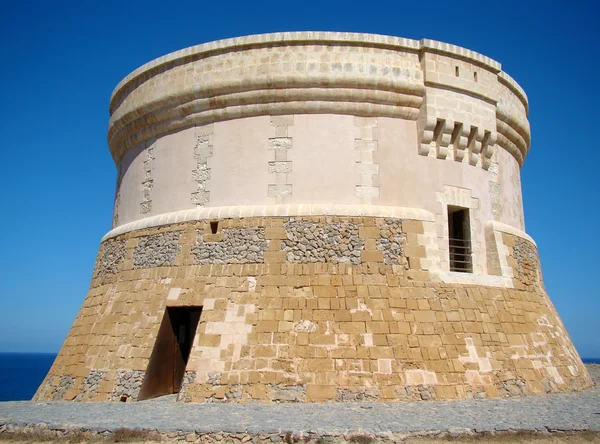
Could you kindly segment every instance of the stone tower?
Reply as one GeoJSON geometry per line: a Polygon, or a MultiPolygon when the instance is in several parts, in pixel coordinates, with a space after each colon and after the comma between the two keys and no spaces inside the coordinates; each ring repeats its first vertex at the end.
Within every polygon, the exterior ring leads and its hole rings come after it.
{"type": "Polygon", "coordinates": [[[34,399],[99,400],[137,400],[178,392],[180,401],[233,402],[386,401],[499,397],[579,390],[593,385],[545,291],[535,242],[525,233],[519,172],[530,145],[527,98],[521,87],[495,61],[470,50],[434,41],[348,33],[304,32],[250,36],[207,43],[163,56],[134,71],[117,86],[111,98],[108,143],[118,171],[112,229],[102,239],[90,291],[50,372],[34,399]]]}

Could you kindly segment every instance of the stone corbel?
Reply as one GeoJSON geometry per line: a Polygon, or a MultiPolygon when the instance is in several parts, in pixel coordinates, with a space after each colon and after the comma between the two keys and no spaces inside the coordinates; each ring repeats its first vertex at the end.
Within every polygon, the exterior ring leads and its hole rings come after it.
{"type": "Polygon", "coordinates": [[[453,134],[453,142],[454,160],[459,162],[463,162],[465,153],[465,149],[468,143],[468,138],[470,130],[470,125],[464,124],[457,121],[453,134]]]}
{"type": "Polygon", "coordinates": [[[477,165],[482,148],[482,141],[484,137],[484,130],[480,128],[475,127],[471,127],[471,129],[468,144],[468,157],[470,165],[477,165]]]}
{"type": "Polygon", "coordinates": [[[482,167],[487,170],[490,167],[492,158],[495,151],[496,142],[497,136],[496,132],[488,132],[485,138],[483,143],[482,154],[483,154],[482,161],[482,167]]]}
{"type": "Polygon", "coordinates": [[[452,138],[454,127],[454,121],[447,119],[445,120],[441,119],[437,119],[436,132],[435,130],[437,136],[436,141],[436,157],[439,159],[446,159],[448,154],[449,148],[452,138]]]}
{"type": "Polygon", "coordinates": [[[434,135],[437,123],[437,119],[434,117],[426,117],[418,120],[418,134],[419,150],[419,154],[424,156],[428,156],[430,152],[432,142],[434,141],[434,135]]]}

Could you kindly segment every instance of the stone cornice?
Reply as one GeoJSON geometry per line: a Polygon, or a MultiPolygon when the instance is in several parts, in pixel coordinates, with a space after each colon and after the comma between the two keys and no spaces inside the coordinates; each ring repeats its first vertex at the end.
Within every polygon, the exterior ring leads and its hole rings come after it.
{"type": "Polygon", "coordinates": [[[212,207],[204,207],[162,214],[142,219],[119,226],[111,230],[103,237],[102,241],[130,232],[142,229],[191,221],[259,217],[335,216],[358,217],[387,217],[401,219],[426,221],[431,222],[435,221],[433,214],[423,209],[388,206],[362,205],[314,204],[297,204],[293,205],[256,205],[212,207]]]}
{"type": "MultiPolygon", "coordinates": [[[[118,83],[111,96],[111,114],[113,105],[126,86],[143,75],[150,75],[177,63],[184,63],[216,52],[227,51],[233,51],[255,47],[262,47],[266,46],[320,43],[328,43],[354,45],[369,47],[376,47],[400,50],[431,50],[456,56],[488,67],[492,70],[501,71],[500,63],[477,52],[455,45],[429,39],[418,40],[375,34],[314,31],[304,32],[286,32],[251,35],[219,40],[197,45],[173,52],[153,60],[137,68],[118,83]]],[[[516,88],[521,88],[508,76],[516,88]]]]}
{"type": "MultiPolygon", "coordinates": [[[[468,49],[427,39],[417,40],[370,34],[326,32],[289,32],[246,36],[210,42],[177,51],[154,60],[135,70],[118,84],[111,97],[108,142],[114,159],[117,163],[127,151],[139,143],[182,129],[214,122],[254,116],[296,114],[343,114],[370,117],[392,117],[416,121],[423,105],[427,85],[438,85],[434,79],[427,79],[418,61],[424,54],[437,54],[477,66],[498,79],[490,86],[462,81],[441,85],[461,93],[481,98],[493,104],[498,100],[495,84],[505,85],[508,96],[513,95],[528,110],[526,94],[511,77],[502,72],[500,63],[468,49]]],[[[529,130],[526,116],[512,115],[515,110],[498,108],[498,144],[510,152],[521,165],[529,147],[529,130]]]]}
{"type": "Polygon", "coordinates": [[[486,223],[492,230],[512,235],[518,237],[522,238],[530,242],[537,247],[537,245],[533,239],[533,238],[523,231],[509,225],[496,221],[489,221],[486,223]]]}
{"type": "Polygon", "coordinates": [[[528,117],[529,109],[529,105],[527,96],[525,92],[519,84],[509,75],[502,71],[498,73],[498,78],[500,82],[508,87],[519,99],[522,103],[526,110],[528,117]]]}

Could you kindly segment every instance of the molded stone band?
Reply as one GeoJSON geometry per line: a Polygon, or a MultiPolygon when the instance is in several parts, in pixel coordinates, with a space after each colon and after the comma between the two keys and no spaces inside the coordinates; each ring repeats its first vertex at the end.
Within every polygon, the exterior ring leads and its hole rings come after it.
{"type": "Polygon", "coordinates": [[[111,96],[111,114],[117,105],[121,95],[128,92],[128,88],[138,86],[130,84],[137,80],[142,82],[152,75],[178,63],[184,63],[226,50],[231,52],[251,48],[279,45],[322,43],[330,43],[384,48],[400,50],[411,50],[416,51],[426,48],[462,58],[488,67],[492,70],[500,71],[501,67],[500,63],[481,54],[465,48],[446,43],[428,39],[417,40],[383,35],[362,33],[324,32],[289,32],[252,35],[220,40],[197,45],[167,54],[143,65],[135,70],[127,76],[116,86],[111,96]]]}
{"type": "MultiPolygon", "coordinates": [[[[239,206],[205,207],[162,214],[138,220],[122,225],[111,230],[102,238],[102,242],[108,239],[137,230],[191,221],[256,217],[290,217],[315,216],[366,217],[387,217],[406,220],[416,220],[430,222],[435,222],[435,216],[430,212],[422,209],[392,206],[319,204],[297,205],[259,205],[239,206]]],[[[536,246],[535,242],[526,232],[497,221],[488,221],[493,230],[524,238],[536,246]]]]}
{"type": "Polygon", "coordinates": [[[370,217],[387,217],[408,220],[416,220],[434,222],[435,218],[432,213],[421,209],[390,206],[318,204],[313,204],[301,205],[262,205],[240,206],[206,207],[162,214],[134,221],[115,228],[108,232],[101,240],[104,241],[122,234],[142,229],[191,221],[215,219],[223,219],[261,217],[290,217],[313,216],[370,217]]]}
{"type": "Polygon", "coordinates": [[[487,224],[495,231],[501,232],[516,236],[525,239],[530,242],[537,247],[537,245],[533,239],[533,238],[523,231],[509,225],[496,221],[488,221],[487,224]]]}
{"type": "Polygon", "coordinates": [[[497,143],[516,158],[521,166],[528,152],[530,144],[530,139],[529,124],[527,120],[525,122],[514,119],[509,110],[504,107],[498,103],[496,110],[497,143]]]}
{"type": "MultiPolygon", "coordinates": [[[[528,109],[526,95],[511,77],[502,72],[499,62],[464,48],[426,39],[419,41],[387,36],[353,33],[299,32],[256,35],[218,41],[195,46],[161,57],[138,68],[119,83],[111,98],[108,142],[114,159],[117,163],[126,151],[140,143],[178,130],[219,121],[265,115],[306,114],[342,114],[369,117],[388,117],[416,120],[422,110],[427,86],[441,86],[425,78],[417,56],[424,53],[437,54],[474,64],[491,73],[528,109]],[[282,57],[278,62],[268,59],[273,53],[282,57]],[[291,47],[289,53],[281,49],[291,47]]],[[[521,165],[529,146],[529,130],[526,116],[513,115],[510,109],[498,109],[499,145],[509,151],[521,165]]],[[[441,87],[497,103],[495,87],[450,86],[442,82],[441,87]]]]}
{"type": "Polygon", "coordinates": [[[498,74],[499,81],[509,88],[519,99],[525,107],[527,114],[529,113],[529,107],[528,98],[525,92],[522,88],[511,76],[501,70],[498,74]]]}
{"type": "MultiPolygon", "coordinates": [[[[224,120],[265,115],[306,114],[325,114],[330,113],[363,116],[393,117],[416,120],[423,100],[424,86],[412,85],[413,94],[367,89],[348,89],[344,88],[328,89],[299,88],[289,89],[262,89],[244,92],[239,92],[213,97],[197,97],[206,94],[197,89],[182,97],[165,99],[166,102],[185,102],[180,104],[160,106],[156,105],[158,109],[151,114],[145,114],[137,118],[132,118],[137,112],[129,114],[130,121],[125,120],[113,123],[109,131],[109,141],[115,158],[119,160],[128,149],[147,139],[177,130],[224,120]]],[[[313,87],[325,86],[326,82],[313,84],[313,87]]],[[[407,85],[407,91],[412,88],[407,85]]]]}

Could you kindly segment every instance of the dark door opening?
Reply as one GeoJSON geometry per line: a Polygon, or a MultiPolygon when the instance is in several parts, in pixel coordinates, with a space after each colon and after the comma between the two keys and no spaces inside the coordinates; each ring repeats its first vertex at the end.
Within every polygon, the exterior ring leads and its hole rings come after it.
{"type": "Polygon", "coordinates": [[[448,206],[448,213],[449,252],[450,271],[472,273],[472,260],[471,239],[469,219],[469,210],[464,208],[448,206]]]}
{"type": "Polygon", "coordinates": [[[183,379],[201,313],[201,307],[167,307],[165,311],[147,368],[138,399],[142,400],[179,392],[183,379]]]}

